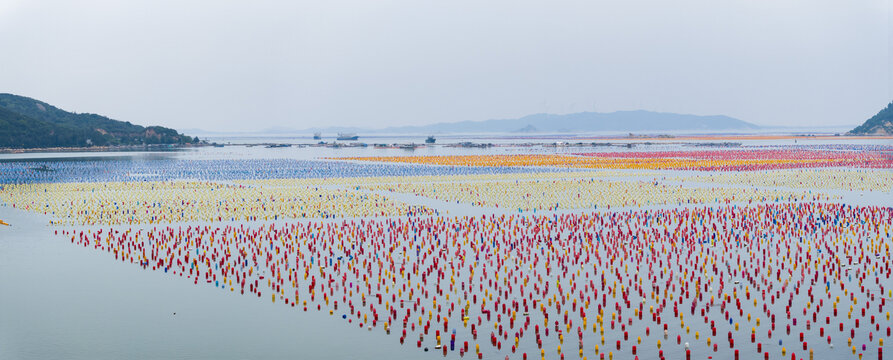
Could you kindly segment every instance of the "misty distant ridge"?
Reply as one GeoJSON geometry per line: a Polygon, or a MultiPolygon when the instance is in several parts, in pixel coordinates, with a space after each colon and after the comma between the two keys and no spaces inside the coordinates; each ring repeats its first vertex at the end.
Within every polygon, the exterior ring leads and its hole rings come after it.
{"type": "Polygon", "coordinates": [[[380,130],[384,132],[399,133],[416,132],[447,133],[487,133],[491,132],[548,133],[600,132],[611,131],[625,132],[693,130],[698,131],[747,130],[758,129],[759,126],[723,115],[707,116],[654,112],[639,110],[637,111],[621,111],[609,113],[586,112],[567,114],[535,114],[516,119],[501,119],[481,121],[466,121],[454,123],[440,123],[424,126],[392,127],[380,130]]]}
{"type": "MultiPolygon", "coordinates": [[[[307,133],[320,132],[325,133],[348,132],[362,134],[384,133],[391,134],[427,134],[476,133],[515,133],[522,134],[547,133],[627,132],[695,131],[702,132],[733,131],[744,131],[762,129],[757,125],[723,115],[704,116],[635,110],[636,111],[620,111],[608,113],[586,112],[567,114],[534,114],[515,119],[497,119],[481,121],[467,121],[416,126],[407,126],[380,128],[342,127],[317,127],[306,129],[296,129],[285,127],[276,127],[262,130],[265,133],[307,133]]],[[[192,133],[201,131],[197,129],[188,129],[192,133]]]]}

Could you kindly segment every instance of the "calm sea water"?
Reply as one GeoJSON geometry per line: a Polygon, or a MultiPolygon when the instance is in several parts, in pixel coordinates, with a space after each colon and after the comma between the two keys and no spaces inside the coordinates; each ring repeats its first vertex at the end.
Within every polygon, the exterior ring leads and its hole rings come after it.
{"type": "MultiPolygon", "coordinates": [[[[288,359],[406,359],[442,358],[439,352],[425,353],[415,348],[413,340],[404,346],[397,341],[398,335],[387,335],[378,329],[370,332],[322,312],[305,312],[208,286],[194,286],[191,281],[115,261],[107,254],[70,244],[68,239],[54,233],[57,229],[47,225],[49,218],[0,206],[0,218],[15,225],[0,228],[0,359],[236,359],[259,358],[288,359]]],[[[141,153],[0,154],[0,161],[36,161],[40,160],[81,161],[99,157],[137,161],[165,161],[173,159],[312,159],[341,156],[420,155],[500,153],[556,153],[598,151],[629,151],[622,148],[583,148],[497,147],[489,149],[469,149],[434,146],[409,151],[396,149],[295,147],[272,149],[261,147],[232,146],[220,148],[204,148],[175,152],[141,153]]],[[[844,349],[845,339],[834,339],[841,346],[836,350],[829,349],[818,358],[854,357],[844,349]]],[[[686,148],[672,142],[640,147],[634,150],[669,150],[686,148]]],[[[886,141],[811,142],[811,144],[890,144],[886,141]]],[[[755,141],[748,145],[794,145],[790,142],[755,141]]],[[[654,358],[657,350],[643,346],[642,358],[654,358]]],[[[682,351],[666,349],[668,358],[681,358],[682,351]]],[[[526,351],[532,355],[540,353],[536,348],[521,348],[517,354],[526,351]]],[[[572,354],[575,340],[568,337],[567,347],[572,354]]],[[[634,334],[645,332],[634,326],[629,331],[634,334]]],[[[884,203],[889,197],[867,201],[884,203]]],[[[447,358],[458,358],[458,352],[451,352],[447,358]]],[[[692,331],[706,332],[706,328],[694,327],[692,331]]],[[[488,331],[479,340],[485,342],[488,331]]],[[[269,139],[255,139],[259,144],[269,139]]],[[[852,197],[853,202],[865,202],[852,197]]],[[[655,328],[651,336],[658,336],[655,328]]]]}

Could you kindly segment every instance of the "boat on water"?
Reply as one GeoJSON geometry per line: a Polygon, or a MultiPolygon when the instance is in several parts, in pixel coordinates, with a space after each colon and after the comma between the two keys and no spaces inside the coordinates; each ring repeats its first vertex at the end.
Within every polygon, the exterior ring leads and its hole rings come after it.
{"type": "Polygon", "coordinates": [[[425,141],[426,144],[434,144],[436,141],[435,137],[433,135],[428,137],[427,138],[425,141]]]}
{"type": "Polygon", "coordinates": [[[43,165],[39,167],[32,167],[31,170],[46,172],[52,172],[56,170],[51,168],[50,169],[47,165],[43,165]]]}
{"type": "Polygon", "coordinates": [[[315,132],[313,135],[313,139],[315,140],[319,140],[322,139],[321,134],[320,132],[315,132]]]}
{"type": "Polygon", "coordinates": [[[398,146],[400,149],[409,150],[413,150],[417,148],[422,147],[422,145],[413,143],[409,144],[402,144],[398,146]]]}
{"type": "Polygon", "coordinates": [[[358,140],[359,136],[354,133],[338,133],[337,140],[358,140]]]}

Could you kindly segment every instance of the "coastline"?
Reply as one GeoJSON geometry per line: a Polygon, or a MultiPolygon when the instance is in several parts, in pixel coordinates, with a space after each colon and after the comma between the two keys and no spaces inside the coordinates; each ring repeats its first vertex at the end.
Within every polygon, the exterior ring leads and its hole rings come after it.
{"type": "MultiPolygon", "coordinates": [[[[893,140],[893,135],[830,135],[826,134],[808,135],[792,135],[788,134],[776,135],[735,134],[723,135],[666,135],[634,134],[636,135],[617,136],[555,135],[542,137],[541,139],[554,139],[567,141],[566,146],[573,145],[572,141],[620,141],[619,145],[623,145],[630,141],[648,141],[665,142],[669,141],[680,143],[702,141],[758,141],[803,140],[893,140]]],[[[202,143],[198,144],[187,143],[183,144],[120,145],[116,146],[16,148],[0,148],[0,154],[49,153],[88,152],[142,152],[175,151],[194,148],[211,147],[216,145],[211,143],[202,143]]],[[[313,144],[304,144],[284,143],[288,144],[315,147],[323,146],[328,147],[352,147],[377,145],[381,144],[351,143],[341,143],[313,144]]],[[[228,146],[260,146],[279,145],[280,143],[266,142],[262,143],[229,143],[228,146]]],[[[529,143],[517,142],[508,145],[532,145],[529,143]]],[[[544,143],[539,145],[555,147],[553,143],[544,143]]],[[[457,144],[437,144],[448,146],[457,146],[457,144]]],[[[508,144],[497,144],[496,146],[505,146],[508,144]]],[[[423,146],[427,144],[412,144],[423,146]]],[[[392,145],[404,145],[402,144],[388,144],[392,145]]]]}
{"type": "Polygon", "coordinates": [[[0,154],[37,153],[64,152],[127,152],[131,151],[135,152],[144,151],[177,151],[182,149],[208,146],[212,145],[196,144],[153,144],[151,145],[135,145],[113,146],[70,147],[53,147],[31,148],[0,148],[0,154]]]}

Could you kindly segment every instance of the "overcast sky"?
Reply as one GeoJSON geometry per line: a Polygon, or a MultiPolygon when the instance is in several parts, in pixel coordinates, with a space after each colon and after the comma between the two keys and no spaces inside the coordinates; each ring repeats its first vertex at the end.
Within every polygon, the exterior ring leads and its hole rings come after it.
{"type": "Polygon", "coordinates": [[[860,123],[893,100],[893,28],[891,24],[891,0],[713,0],[521,1],[447,0],[199,1],[173,0],[81,1],[0,0],[0,90],[42,100],[70,111],[97,113],[139,124],[235,131],[256,130],[274,126],[301,128],[324,125],[376,127],[518,117],[534,113],[604,112],[639,109],[705,115],[724,114],[762,125],[839,125],[860,123]]]}

